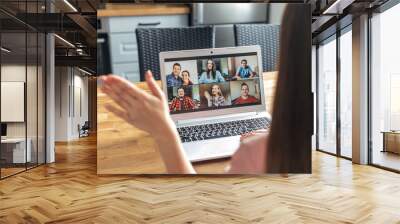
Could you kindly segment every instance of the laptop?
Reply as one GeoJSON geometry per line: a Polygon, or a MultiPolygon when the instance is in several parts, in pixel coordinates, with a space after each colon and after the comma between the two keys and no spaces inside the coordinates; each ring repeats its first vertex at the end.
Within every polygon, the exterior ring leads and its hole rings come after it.
{"type": "Polygon", "coordinates": [[[241,47],[221,48],[160,52],[160,68],[163,91],[167,97],[170,114],[176,125],[186,154],[191,162],[195,162],[207,160],[224,158],[232,156],[239,147],[241,135],[256,130],[270,128],[271,117],[266,111],[263,83],[261,50],[260,46],[245,46],[241,47]]]}

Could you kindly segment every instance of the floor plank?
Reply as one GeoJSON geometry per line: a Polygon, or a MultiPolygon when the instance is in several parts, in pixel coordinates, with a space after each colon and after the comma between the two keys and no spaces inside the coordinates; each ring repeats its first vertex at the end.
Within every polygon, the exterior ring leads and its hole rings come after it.
{"type": "Polygon", "coordinates": [[[368,166],[353,165],[350,161],[338,158],[318,152],[313,152],[313,175],[291,175],[287,177],[278,175],[260,176],[190,176],[184,177],[160,175],[156,176],[147,175],[137,176],[96,176],[96,137],[90,137],[66,144],[58,144],[56,150],[56,163],[40,167],[0,181],[0,223],[173,223],[400,223],[400,175],[368,166]]]}

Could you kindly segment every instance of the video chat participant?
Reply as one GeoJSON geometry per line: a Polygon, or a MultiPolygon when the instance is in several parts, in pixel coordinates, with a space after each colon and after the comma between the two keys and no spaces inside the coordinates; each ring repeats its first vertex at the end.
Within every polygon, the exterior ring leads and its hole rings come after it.
{"type": "Polygon", "coordinates": [[[183,70],[181,74],[182,76],[182,85],[186,85],[185,86],[189,85],[193,85],[193,83],[190,79],[190,75],[189,71],[185,70],[184,71],[183,70]]]}
{"type": "Polygon", "coordinates": [[[242,83],[241,86],[241,95],[237,98],[232,101],[232,103],[233,105],[246,104],[256,103],[260,100],[255,97],[249,94],[249,87],[246,83],[242,83]]]}
{"type": "Polygon", "coordinates": [[[181,86],[183,81],[180,72],[181,74],[181,65],[178,63],[174,63],[173,65],[173,69],[171,74],[167,75],[166,79],[167,83],[167,87],[181,86]]]}
{"type": "Polygon", "coordinates": [[[193,93],[192,89],[193,83],[190,79],[190,75],[189,71],[185,70],[181,72],[182,80],[182,87],[183,87],[185,91],[185,95],[191,97],[192,97],[192,91],[193,93]]]}
{"type": "Polygon", "coordinates": [[[177,97],[174,98],[171,103],[169,109],[170,107],[170,111],[180,111],[185,110],[185,111],[189,110],[193,110],[195,108],[195,104],[191,98],[185,95],[185,91],[183,87],[179,87],[177,91],[177,97]]]}
{"type": "Polygon", "coordinates": [[[207,99],[208,107],[217,107],[224,106],[226,105],[225,98],[222,93],[221,88],[217,84],[213,85],[211,90],[211,94],[207,91],[204,92],[204,97],[207,99]]]}
{"type": "Polygon", "coordinates": [[[242,59],[241,61],[241,65],[237,70],[235,75],[234,78],[238,80],[250,78],[253,78],[255,75],[255,73],[247,63],[247,61],[246,59],[242,59]]]}
{"type": "Polygon", "coordinates": [[[214,61],[210,59],[207,62],[207,66],[206,71],[202,72],[200,76],[199,81],[200,84],[209,83],[220,83],[225,82],[225,80],[220,72],[221,71],[216,70],[216,65],[214,61]]]}

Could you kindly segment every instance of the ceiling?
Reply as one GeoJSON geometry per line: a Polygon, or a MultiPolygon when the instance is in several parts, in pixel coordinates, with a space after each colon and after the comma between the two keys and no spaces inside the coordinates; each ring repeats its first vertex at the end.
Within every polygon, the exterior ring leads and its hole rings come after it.
{"type": "Polygon", "coordinates": [[[312,29],[313,43],[315,44],[323,40],[332,35],[339,29],[339,30],[345,27],[351,23],[353,17],[365,12],[373,10],[385,3],[389,0],[327,0],[329,1],[321,0],[307,0],[306,2],[312,4],[312,15],[313,13],[312,29]]]}
{"type": "Polygon", "coordinates": [[[2,45],[13,51],[6,55],[10,58],[20,58],[28,52],[28,56],[35,53],[37,48],[32,44],[29,43],[32,36],[28,32],[41,33],[47,32],[56,33],[60,38],[55,38],[56,65],[61,64],[74,65],[79,66],[80,60],[89,69],[95,71],[96,65],[96,29],[97,23],[96,12],[96,8],[101,0],[0,0],[0,24],[2,32],[2,45]],[[20,33],[28,33],[27,38],[20,33]],[[28,40],[28,45],[24,42],[28,40]]]}

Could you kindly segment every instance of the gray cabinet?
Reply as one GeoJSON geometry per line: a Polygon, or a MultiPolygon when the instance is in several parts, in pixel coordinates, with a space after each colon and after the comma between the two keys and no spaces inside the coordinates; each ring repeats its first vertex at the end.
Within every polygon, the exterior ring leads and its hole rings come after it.
{"type": "Polygon", "coordinates": [[[188,26],[189,19],[187,14],[183,14],[179,15],[146,16],[116,17],[102,18],[102,30],[109,33],[110,52],[112,69],[113,73],[124,77],[131,81],[136,82],[140,81],[138,53],[135,32],[136,28],[155,27],[181,27],[188,26]]]}

